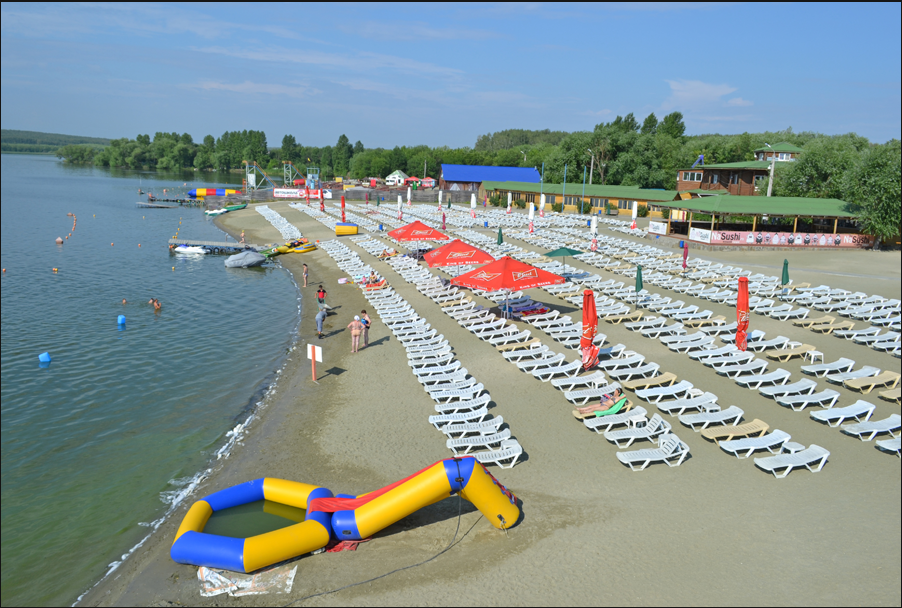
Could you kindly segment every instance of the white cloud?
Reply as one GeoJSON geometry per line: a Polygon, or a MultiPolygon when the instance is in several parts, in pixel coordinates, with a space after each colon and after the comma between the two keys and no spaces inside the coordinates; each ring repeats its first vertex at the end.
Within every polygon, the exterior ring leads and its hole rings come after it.
{"type": "Polygon", "coordinates": [[[754,102],[739,97],[728,99],[725,106],[732,107],[739,107],[752,106],[754,102]]]}
{"type": "Polygon", "coordinates": [[[723,97],[738,90],[737,88],[724,84],[713,84],[692,80],[666,80],[671,89],[671,94],[661,106],[664,111],[676,110],[689,111],[712,104],[720,102],[723,97]]]}
{"type": "Polygon", "coordinates": [[[586,111],[581,114],[591,116],[597,117],[601,117],[609,115],[613,112],[609,109],[603,109],[596,111],[586,111]]]}
{"type": "Polygon", "coordinates": [[[425,41],[462,40],[480,40],[503,37],[502,35],[492,31],[463,27],[437,28],[423,22],[414,22],[406,21],[401,24],[371,21],[363,23],[353,22],[339,26],[346,34],[384,41],[388,36],[394,41],[425,41]]]}
{"type": "Polygon", "coordinates": [[[247,81],[240,83],[228,83],[209,81],[205,81],[195,84],[185,84],[185,88],[199,89],[209,91],[227,91],[245,94],[258,94],[275,95],[291,97],[308,97],[322,92],[317,89],[300,85],[293,86],[275,83],[258,83],[247,81]]]}

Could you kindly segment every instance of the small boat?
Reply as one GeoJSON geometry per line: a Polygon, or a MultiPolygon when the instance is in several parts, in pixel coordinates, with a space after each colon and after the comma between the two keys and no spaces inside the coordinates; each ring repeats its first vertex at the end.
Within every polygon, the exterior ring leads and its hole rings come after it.
{"type": "Polygon", "coordinates": [[[186,255],[203,255],[207,253],[203,247],[195,246],[179,245],[172,250],[174,253],[186,255]]]}
{"type": "Polygon", "coordinates": [[[215,216],[227,213],[227,210],[223,208],[219,209],[204,210],[205,215],[211,216],[215,216]]]}
{"type": "Polygon", "coordinates": [[[223,208],[227,211],[235,211],[243,209],[247,207],[247,203],[242,203],[244,204],[228,205],[223,208]]]}
{"type": "Polygon", "coordinates": [[[293,248],[289,248],[287,252],[300,253],[305,253],[313,251],[317,248],[313,243],[309,243],[305,244],[293,248]]]}
{"type": "Polygon", "coordinates": [[[267,259],[267,257],[250,249],[228,257],[224,262],[224,266],[231,268],[244,268],[258,266],[262,265],[267,259]]]}

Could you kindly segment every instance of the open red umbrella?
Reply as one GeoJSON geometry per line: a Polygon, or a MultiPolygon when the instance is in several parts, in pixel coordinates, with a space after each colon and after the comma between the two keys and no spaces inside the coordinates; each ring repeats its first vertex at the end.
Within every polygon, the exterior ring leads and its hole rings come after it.
{"type": "Polygon", "coordinates": [[[749,324],[749,302],[748,281],[748,277],[740,277],[738,285],[737,306],[737,330],[735,343],[740,351],[747,351],[747,332],[749,324]]]}
{"type": "Polygon", "coordinates": [[[582,353],[583,370],[588,370],[595,366],[598,362],[598,357],[599,349],[594,343],[594,339],[596,334],[598,321],[594,292],[589,289],[585,289],[583,295],[583,329],[580,344],[580,349],[582,353]]]}
{"type": "Polygon", "coordinates": [[[511,291],[517,291],[547,285],[564,283],[566,279],[552,273],[524,263],[509,257],[504,257],[480,268],[452,279],[451,283],[453,284],[486,291],[496,291],[504,289],[511,291]]]}
{"type": "Polygon", "coordinates": [[[458,239],[455,239],[449,243],[431,251],[425,254],[424,258],[427,264],[431,267],[437,267],[467,265],[485,264],[493,262],[494,258],[489,254],[458,239]]]}
{"type": "Polygon", "coordinates": [[[429,241],[440,240],[445,241],[450,240],[450,237],[426,225],[419,221],[415,221],[411,223],[388,233],[390,237],[400,241],[429,241]]]}

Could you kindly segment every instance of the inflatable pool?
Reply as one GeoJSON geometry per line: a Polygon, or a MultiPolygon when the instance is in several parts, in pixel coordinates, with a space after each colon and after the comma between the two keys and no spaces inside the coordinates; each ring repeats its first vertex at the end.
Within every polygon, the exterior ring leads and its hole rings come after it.
{"type": "Polygon", "coordinates": [[[272,478],[262,478],[222,490],[194,503],[183,519],[171,548],[171,557],[175,562],[248,573],[272,564],[323,548],[332,537],[342,540],[359,540],[368,537],[420,509],[456,494],[472,503],[498,529],[507,529],[517,522],[520,513],[516,497],[502,485],[472,456],[442,460],[408,477],[374,492],[357,496],[340,494],[336,497],[326,488],[298,482],[272,478]],[[202,532],[213,512],[261,500],[265,500],[307,510],[304,522],[248,538],[231,538],[202,532]]]}

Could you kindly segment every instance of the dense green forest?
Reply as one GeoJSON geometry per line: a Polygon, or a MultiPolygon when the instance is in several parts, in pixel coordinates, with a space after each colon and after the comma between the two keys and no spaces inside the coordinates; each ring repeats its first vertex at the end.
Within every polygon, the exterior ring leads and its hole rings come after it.
{"type": "Polygon", "coordinates": [[[48,154],[54,153],[61,147],[68,145],[86,145],[99,148],[110,144],[110,139],[30,131],[1,129],[0,134],[0,146],[2,152],[13,153],[48,154]]]}
{"type": "Polygon", "coordinates": [[[513,166],[544,168],[545,182],[566,182],[579,184],[585,175],[586,183],[639,186],[644,188],[675,189],[678,169],[687,168],[703,153],[707,164],[754,160],[754,150],[768,144],[787,142],[805,149],[798,162],[778,163],[774,183],[774,195],[837,198],[857,205],[867,231],[888,236],[898,233],[900,217],[900,141],[875,144],[855,134],[829,136],[811,132],[796,133],[791,130],[758,133],[686,135],[682,113],[674,112],[660,120],[652,113],[640,122],[632,113],[582,132],[508,130],[479,136],[474,147],[397,146],[391,149],[368,148],[342,134],[334,146],[305,146],[292,135],[284,136],[279,147],[270,147],[263,131],[231,131],[217,138],[207,134],[201,142],[194,142],[191,134],[163,133],[111,140],[102,150],[88,145],[69,144],[57,150],[57,156],[68,161],[115,167],[212,170],[240,170],[243,160],[254,161],[267,171],[280,172],[282,160],[290,160],[303,172],[306,166],[320,167],[323,177],[344,176],[354,178],[383,177],[398,169],[415,176],[438,176],[441,164],[513,166]]]}

